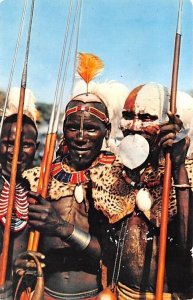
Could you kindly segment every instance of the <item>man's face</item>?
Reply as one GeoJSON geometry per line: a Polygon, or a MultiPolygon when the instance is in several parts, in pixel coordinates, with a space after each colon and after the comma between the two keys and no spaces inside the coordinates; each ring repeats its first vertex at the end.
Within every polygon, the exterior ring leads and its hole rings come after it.
{"type": "MultiPolygon", "coordinates": [[[[31,166],[34,158],[35,153],[37,146],[36,142],[37,134],[34,127],[30,124],[26,123],[24,123],[22,127],[21,139],[20,146],[17,169],[17,176],[20,176],[23,171],[31,166]]],[[[11,121],[7,123],[4,123],[2,130],[2,134],[0,144],[0,162],[2,167],[2,171],[4,175],[10,177],[12,164],[14,144],[15,140],[16,132],[16,122],[11,122],[11,121]]]]}
{"type": "Polygon", "coordinates": [[[122,125],[121,125],[124,136],[126,136],[130,134],[139,134],[143,136],[149,143],[150,147],[153,145],[158,136],[158,133],[160,128],[159,121],[157,116],[153,116],[147,113],[139,113],[137,114],[133,111],[129,112],[125,111],[127,112],[123,112],[122,125]]]}
{"type": "MultiPolygon", "coordinates": [[[[103,140],[107,132],[106,125],[96,117],[88,112],[83,112],[79,111],[68,116],[64,126],[64,135],[65,139],[70,155],[70,162],[72,166],[75,170],[82,170],[90,167],[99,154],[102,146],[103,140]]],[[[86,106],[90,106],[95,107],[94,103],[87,103],[86,106]]]]}

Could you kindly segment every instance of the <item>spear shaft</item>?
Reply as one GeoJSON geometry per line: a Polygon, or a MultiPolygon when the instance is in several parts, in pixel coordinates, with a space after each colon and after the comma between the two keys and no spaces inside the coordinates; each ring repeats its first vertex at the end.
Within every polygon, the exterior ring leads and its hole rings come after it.
{"type": "Polygon", "coordinates": [[[33,18],[34,4],[35,0],[32,0],[31,11],[30,17],[28,34],[24,65],[23,70],[21,82],[20,95],[19,103],[17,120],[16,127],[16,133],[14,147],[11,172],[10,183],[9,196],[7,213],[6,218],[6,222],[4,230],[3,243],[1,258],[0,284],[1,287],[5,284],[7,268],[8,256],[10,239],[11,223],[14,200],[16,182],[18,158],[20,149],[20,144],[22,127],[23,113],[25,94],[27,78],[27,71],[29,51],[30,40],[31,34],[32,22],[33,18]]]}
{"type": "MultiPolygon", "coordinates": [[[[61,58],[61,63],[58,76],[57,85],[51,116],[48,131],[46,138],[46,141],[44,149],[43,159],[41,164],[40,173],[38,184],[37,192],[40,193],[43,198],[47,198],[48,187],[50,179],[50,175],[51,169],[54,153],[56,143],[58,127],[60,115],[60,109],[63,96],[64,85],[65,85],[71,50],[73,41],[73,37],[75,29],[76,19],[78,24],[80,23],[81,1],[79,0],[76,6],[76,10],[74,18],[74,22],[72,28],[72,34],[69,42],[69,46],[64,70],[64,74],[59,95],[58,96],[58,91],[60,83],[61,76],[64,60],[64,55],[66,51],[66,43],[68,35],[69,35],[70,21],[72,10],[72,1],[70,2],[69,9],[68,17],[67,19],[66,30],[61,58]]],[[[37,230],[30,232],[28,246],[28,250],[37,251],[39,242],[40,234],[37,230]]]]}
{"type": "MultiPolygon", "coordinates": [[[[172,169],[171,163],[170,154],[168,151],[166,155],[165,166],[164,179],[163,183],[162,206],[161,216],[160,237],[159,252],[158,267],[156,287],[156,293],[155,300],[162,300],[163,296],[163,290],[165,270],[166,245],[167,241],[168,214],[169,201],[171,184],[171,167],[172,169]]],[[[181,38],[181,28],[182,10],[183,0],[179,0],[179,6],[177,26],[175,40],[174,55],[173,62],[172,79],[171,86],[170,107],[170,111],[175,114],[176,112],[176,98],[177,92],[178,74],[180,54],[181,38]]]]}
{"type": "MultiPolygon", "coordinates": [[[[50,179],[50,175],[53,158],[55,147],[56,143],[57,133],[51,133],[53,134],[48,134],[47,139],[47,143],[48,147],[45,148],[45,158],[44,156],[45,162],[45,167],[43,171],[42,169],[42,173],[40,172],[41,175],[38,184],[37,192],[40,193],[43,198],[46,198],[50,179]],[[49,150],[48,148],[49,146],[49,150]]],[[[28,250],[37,251],[39,242],[40,234],[38,231],[32,231],[30,233],[28,245],[28,250]]]]}

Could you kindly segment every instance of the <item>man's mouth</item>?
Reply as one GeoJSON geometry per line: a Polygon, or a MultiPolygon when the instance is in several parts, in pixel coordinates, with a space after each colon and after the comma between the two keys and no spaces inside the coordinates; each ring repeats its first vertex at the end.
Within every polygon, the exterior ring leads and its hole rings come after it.
{"type": "Polygon", "coordinates": [[[79,154],[77,155],[83,155],[89,151],[91,150],[89,148],[75,147],[71,148],[74,150],[72,151],[76,151],[75,152],[79,154]]]}
{"type": "Polygon", "coordinates": [[[80,149],[82,150],[78,149],[74,149],[74,150],[78,155],[82,157],[83,156],[88,153],[89,149],[80,149]]]}

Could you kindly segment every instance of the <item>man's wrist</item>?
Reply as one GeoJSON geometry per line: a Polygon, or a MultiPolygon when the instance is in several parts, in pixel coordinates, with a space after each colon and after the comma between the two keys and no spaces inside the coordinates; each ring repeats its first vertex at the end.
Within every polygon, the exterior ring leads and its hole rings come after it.
{"type": "Polygon", "coordinates": [[[174,179],[175,184],[179,184],[182,182],[179,182],[181,175],[185,172],[186,174],[186,170],[185,163],[183,163],[179,165],[172,165],[172,175],[174,179]]]}
{"type": "Polygon", "coordinates": [[[91,240],[91,235],[88,233],[75,226],[71,234],[66,238],[63,240],[76,250],[82,251],[86,249],[88,246],[91,240]]]}
{"type": "Polygon", "coordinates": [[[68,238],[71,234],[72,233],[74,228],[73,224],[71,224],[67,222],[66,221],[61,219],[56,229],[56,236],[57,236],[62,239],[64,240],[68,238]]]}
{"type": "Polygon", "coordinates": [[[10,300],[14,298],[12,298],[13,288],[13,283],[10,281],[6,281],[4,285],[0,287],[0,299],[10,299],[10,300]]]}
{"type": "Polygon", "coordinates": [[[180,164],[178,163],[172,163],[172,170],[179,171],[181,169],[185,168],[185,162],[181,163],[180,164]]]}
{"type": "Polygon", "coordinates": [[[172,186],[176,188],[180,189],[184,190],[182,189],[188,189],[186,188],[191,189],[191,185],[190,185],[186,183],[182,183],[180,184],[173,184],[172,186]]]}
{"type": "Polygon", "coordinates": [[[189,182],[188,176],[185,164],[181,164],[181,165],[175,168],[176,169],[172,168],[172,173],[174,182],[173,182],[172,186],[176,188],[177,189],[183,190],[187,189],[191,189],[192,188],[189,182]]]}

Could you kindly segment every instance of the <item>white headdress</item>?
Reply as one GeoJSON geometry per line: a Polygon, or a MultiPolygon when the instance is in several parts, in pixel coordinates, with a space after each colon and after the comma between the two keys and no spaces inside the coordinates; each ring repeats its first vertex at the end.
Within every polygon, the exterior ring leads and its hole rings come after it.
{"type": "MultiPolygon", "coordinates": [[[[170,90],[164,86],[158,83],[150,82],[150,83],[142,85],[134,89],[129,95],[125,103],[123,111],[126,111],[130,109],[132,104],[135,113],[143,112],[144,113],[148,113],[152,115],[157,115],[160,120],[163,121],[168,120],[167,112],[169,111],[170,97],[170,90]]],[[[193,99],[188,93],[177,91],[176,108],[176,112],[180,117],[183,123],[185,129],[189,128],[189,135],[191,140],[191,144],[188,152],[188,156],[193,154],[193,99]]],[[[123,118],[121,121],[123,127],[126,121],[123,118]]]]}
{"type": "MultiPolygon", "coordinates": [[[[114,81],[107,81],[103,83],[97,83],[93,81],[91,83],[90,81],[88,88],[89,88],[89,92],[94,94],[100,98],[103,101],[107,108],[109,115],[109,120],[111,124],[111,132],[109,140],[109,143],[111,150],[116,151],[115,142],[117,138],[122,138],[122,133],[119,128],[120,121],[122,113],[123,106],[128,95],[129,91],[129,89],[124,85],[118,82],[114,81]]],[[[84,93],[85,91],[86,84],[82,81],[78,81],[75,86],[73,92],[73,96],[84,93]]]]}
{"type": "Polygon", "coordinates": [[[167,114],[169,107],[169,92],[167,88],[162,85],[158,83],[151,82],[140,86],[136,88],[129,94],[124,106],[124,110],[128,110],[128,106],[129,108],[131,101],[131,97],[132,99],[133,109],[137,115],[138,112],[148,113],[152,115],[155,115],[164,120],[168,118],[167,114]]]}
{"type": "MultiPolygon", "coordinates": [[[[36,123],[37,110],[35,104],[36,99],[32,91],[26,88],[25,93],[24,106],[23,113],[33,120],[36,123]]],[[[20,88],[16,87],[12,87],[10,90],[7,105],[5,117],[6,115],[6,117],[13,114],[17,114],[18,112],[19,101],[20,95],[20,88]]]]}

